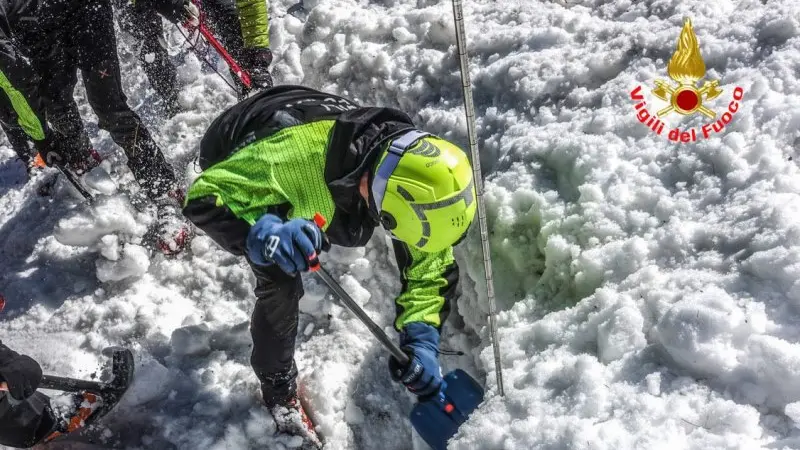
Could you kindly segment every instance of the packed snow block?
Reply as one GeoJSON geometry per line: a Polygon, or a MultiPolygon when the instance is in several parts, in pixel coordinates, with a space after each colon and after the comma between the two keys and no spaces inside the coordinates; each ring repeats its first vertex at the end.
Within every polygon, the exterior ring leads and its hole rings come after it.
{"type": "Polygon", "coordinates": [[[736,373],[736,378],[731,379],[731,383],[739,387],[748,398],[754,397],[753,393],[761,394],[756,398],[751,400],[751,403],[764,405],[773,408],[783,408],[786,404],[800,401],[800,344],[788,341],[775,336],[763,335],[753,335],[748,340],[743,354],[740,358],[742,366],[736,373]]]}
{"type": "Polygon", "coordinates": [[[598,355],[605,364],[621,358],[626,354],[644,348],[647,343],[643,332],[644,320],[639,310],[631,306],[625,306],[616,310],[612,316],[598,326],[598,355]]]}
{"type": "Polygon", "coordinates": [[[156,359],[148,358],[143,360],[136,366],[135,376],[132,383],[120,401],[118,407],[122,409],[132,406],[144,405],[149,402],[160,399],[165,398],[172,382],[175,378],[175,372],[162,365],[156,359]]]}
{"type": "Polygon", "coordinates": [[[218,350],[229,351],[240,348],[249,348],[252,344],[252,340],[250,332],[250,321],[248,320],[229,327],[218,329],[212,332],[209,343],[211,350],[218,350]]]}
{"type": "Polygon", "coordinates": [[[683,299],[675,303],[661,318],[653,331],[653,340],[661,345],[674,361],[682,367],[702,376],[722,377],[727,375],[736,367],[743,333],[748,333],[745,322],[745,315],[734,300],[723,290],[714,286],[710,286],[700,292],[689,294],[683,299]]]}
{"type": "Polygon", "coordinates": [[[352,275],[347,274],[340,277],[340,282],[343,288],[355,301],[359,306],[364,307],[369,301],[371,297],[371,293],[360,284],[352,275]]]}
{"type": "Polygon", "coordinates": [[[365,418],[363,412],[355,403],[352,399],[347,403],[344,414],[345,421],[349,424],[354,425],[358,425],[363,424],[365,418]]]}
{"type": "Polygon", "coordinates": [[[116,261],[120,259],[121,255],[119,241],[118,236],[114,235],[107,235],[102,237],[98,245],[101,255],[105,258],[110,261],[116,261]]]}
{"type": "Polygon", "coordinates": [[[114,196],[112,197],[100,197],[89,207],[79,209],[69,217],[60,221],[54,229],[54,235],[57,241],[65,245],[74,246],[90,247],[96,245],[104,235],[117,234],[132,236],[142,236],[146,233],[148,224],[142,222],[138,213],[124,196],[114,196]]]}
{"type": "Polygon", "coordinates": [[[800,402],[794,402],[786,405],[784,409],[784,414],[791,419],[793,423],[796,428],[800,428],[800,402]]]}
{"type": "Polygon", "coordinates": [[[348,385],[352,380],[353,371],[354,367],[347,362],[341,362],[328,360],[320,362],[313,370],[309,368],[302,369],[298,382],[301,395],[308,399],[309,404],[313,405],[312,420],[320,428],[323,435],[330,438],[337,436],[347,436],[350,432],[346,420],[346,408],[351,399],[352,391],[348,390],[348,385]]]}
{"type": "Polygon", "coordinates": [[[356,277],[358,280],[365,281],[369,280],[373,275],[372,264],[369,259],[365,258],[357,258],[354,262],[350,264],[349,268],[354,277],[356,277]]]}
{"type": "Polygon", "coordinates": [[[210,341],[212,333],[207,324],[194,325],[177,328],[172,333],[170,341],[173,353],[177,355],[184,356],[202,355],[211,352],[210,341]]]}
{"type": "Polygon", "coordinates": [[[149,255],[147,250],[141,246],[132,244],[128,244],[123,249],[120,260],[113,260],[99,259],[96,261],[97,273],[97,277],[101,282],[118,281],[129,278],[141,276],[146,273],[150,265],[149,255]]]}

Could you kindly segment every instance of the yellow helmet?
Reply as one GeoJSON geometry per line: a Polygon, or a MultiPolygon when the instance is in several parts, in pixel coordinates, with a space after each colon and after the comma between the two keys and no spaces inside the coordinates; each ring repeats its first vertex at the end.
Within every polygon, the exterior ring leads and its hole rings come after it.
{"type": "Polygon", "coordinates": [[[438,252],[457,243],[466,233],[474,217],[476,209],[476,195],[471,164],[464,151],[448,141],[418,130],[411,130],[394,139],[378,160],[371,187],[372,200],[382,224],[394,237],[423,252],[438,252]]]}

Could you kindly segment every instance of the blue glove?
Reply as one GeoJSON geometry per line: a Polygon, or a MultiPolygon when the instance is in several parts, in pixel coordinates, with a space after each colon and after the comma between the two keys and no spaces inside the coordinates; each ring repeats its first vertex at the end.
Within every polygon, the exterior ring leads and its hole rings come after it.
{"type": "Polygon", "coordinates": [[[411,361],[408,366],[404,367],[393,357],[389,360],[390,371],[393,379],[405,385],[409,391],[423,399],[429,398],[439,393],[445,387],[438,359],[439,347],[439,333],[433,326],[420,322],[415,322],[407,325],[401,335],[401,349],[407,353],[411,361]]]}
{"type": "Polygon", "coordinates": [[[272,214],[265,214],[251,227],[246,240],[246,245],[249,258],[255,264],[265,266],[276,264],[285,272],[290,275],[305,271],[319,263],[318,254],[323,248],[325,238],[322,232],[313,222],[303,219],[293,219],[284,223],[279,217],[272,214]]]}

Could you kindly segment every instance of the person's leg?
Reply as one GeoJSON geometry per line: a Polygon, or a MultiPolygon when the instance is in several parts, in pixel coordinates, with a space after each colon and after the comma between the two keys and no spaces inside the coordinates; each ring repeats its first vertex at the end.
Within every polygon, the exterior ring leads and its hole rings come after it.
{"type": "Polygon", "coordinates": [[[205,0],[202,5],[203,10],[211,27],[226,49],[237,62],[241,62],[244,58],[244,53],[245,45],[241,31],[238,12],[236,4],[234,0],[205,0]]]}
{"type": "Polygon", "coordinates": [[[18,118],[8,97],[4,92],[0,92],[0,125],[17,157],[27,166],[28,166],[33,158],[34,154],[31,140],[21,127],[17,124],[18,118]]]}
{"type": "Polygon", "coordinates": [[[9,125],[4,122],[0,122],[0,125],[5,133],[9,143],[19,159],[27,166],[31,163],[35,155],[31,143],[27,134],[20,127],[9,125]]]}
{"type": "Polygon", "coordinates": [[[122,89],[120,68],[116,50],[112,8],[108,0],[97,0],[76,6],[75,20],[79,21],[73,32],[78,51],[79,64],[86,89],[88,100],[98,118],[99,127],[109,132],[116,143],[123,148],[128,158],[128,166],[141,187],[150,198],[156,200],[177,189],[176,177],[171,167],[139,117],[126,103],[127,99],[122,89]]]}
{"type": "Polygon", "coordinates": [[[262,395],[264,403],[270,411],[280,432],[301,437],[304,441],[303,448],[322,449],[321,442],[298,397],[296,380],[298,372],[294,360],[295,344],[298,326],[299,300],[304,294],[301,275],[289,276],[276,266],[257,266],[250,262],[257,280],[255,292],[257,299],[251,320],[250,328],[253,342],[251,363],[261,383],[262,395]]]}
{"type": "Polygon", "coordinates": [[[9,396],[4,394],[0,395],[0,444],[12,447],[27,448],[39,443],[49,435],[55,428],[57,424],[57,420],[51,408],[49,398],[45,395],[38,392],[21,402],[13,401],[9,396]]]}
{"type": "Polygon", "coordinates": [[[130,34],[140,42],[140,48],[139,59],[151,85],[165,103],[165,109],[169,117],[179,112],[177,78],[177,70],[170,60],[163,34],[163,30],[161,17],[154,11],[148,8],[138,8],[129,2],[123,2],[115,1],[116,15],[121,29],[130,34]]]}
{"type": "Polygon", "coordinates": [[[77,56],[69,27],[74,22],[67,14],[64,2],[45,2],[40,9],[40,21],[23,34],[23,44],[30,52],[31,64],[39,76],[39,91],[44,112],[53,132],[58,135],[58,146],[43,145],[43,141],[34,142],[35,146],[47,164],[61,163],[78,175],[99,164],[100,157],[94,150],[85,128],[74,95],[78,69],[77,56]]]}
{"type": "Polygon", "coordinates": [[[54,131],[58,132],[64,143],[60,148],[67,150],[69,154],[63,155],[55,155],[43,154],[43,158],[50,161],[54,158],[63,160],[69,166],[81,171],[88,168],[90,155],[93,151],[93,147],[84,127],[83,121],[74,97],[74,90],[77,83],[77,68],[76,53],[72,50],[68,35],[60,34],[57,38],[51,41],[51,49],[47,54],[38,56],[33,59],[33,65],[41,75],[39,85],[47,118],[54,131]]]}
{"type": "MultiPolygon", "coordinates": [[[[263,1],[205,0],[203,4],[210,24],[214,31],[233,58],[241,67],[249,73],[251,80],[251,89],[264,89],[272,87],[273,83],[269,71],[269,67],[272,61],[272,54],[269,47],[269,28],[266,5],[263,1]]],[[[231,76],[240,87],[242,96],[246,96],[249,91],[243,84],[236,73],[231,72],[231,76]]]]}
{"type": "Polygon", "coordinates": [[[295,343],[298,325],[299,301],[304,293],[301,278],[288,276],[276,266],[263,267],[251,264],[257,281],[255,292],[257,299],[252,316],[250,328],[253,341],[253,350],[251,356],[251,364],[261,384],[264,401],[268,407],[283,404],[292,399],[296,393],[296,382],[297,370],[294,364],[295,343]]]}

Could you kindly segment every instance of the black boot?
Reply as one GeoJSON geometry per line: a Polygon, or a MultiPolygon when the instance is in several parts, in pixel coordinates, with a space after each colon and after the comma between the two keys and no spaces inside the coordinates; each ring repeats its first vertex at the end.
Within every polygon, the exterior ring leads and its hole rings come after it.
{"type": "Polygon", "coordinates": [[[157,210],[157,244],[162,253],[169,255],[174,255],[180,253],[191,241],[194,235],[193,226],[190,221],[183,216],[181,211],[184,198],[183,190],[175,189],[154,200],[157,210]]]}
{"type": "Polygon", "coordinates": [[[322,449],[323,445],[313,423],[309,418],[298,397],[295,395],[290,399],[280,404],[275,405],[270,408],[270,412],[274,418],[278,432],[289,435],[301,437],[304,440],[300,450],[317,450],[322,449]]]}

